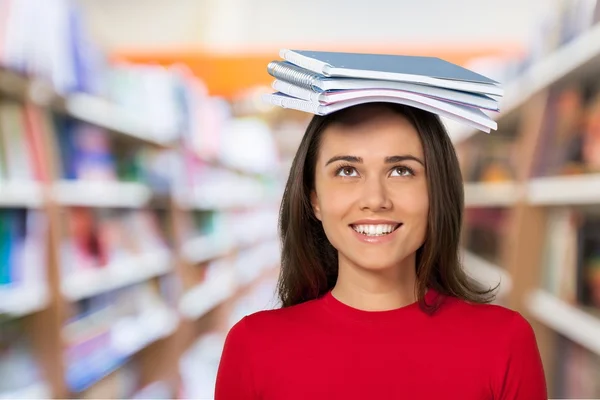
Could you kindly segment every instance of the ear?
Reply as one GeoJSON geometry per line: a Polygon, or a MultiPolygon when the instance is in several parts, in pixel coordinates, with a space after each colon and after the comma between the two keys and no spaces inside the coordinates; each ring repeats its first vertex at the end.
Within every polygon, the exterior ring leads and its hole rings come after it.
{"type": "Polygon", "coordinates": [[[321,214],[319,205],[318,201],[318,197],[315,190],[312,190],[310,196],[312,209],[314,214],[317,219],[321,221],[321,214]]]}

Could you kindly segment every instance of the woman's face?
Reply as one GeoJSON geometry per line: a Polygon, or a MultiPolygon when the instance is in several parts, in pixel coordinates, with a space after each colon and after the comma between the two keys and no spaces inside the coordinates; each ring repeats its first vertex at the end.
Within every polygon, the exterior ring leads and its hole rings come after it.
{"type": "Polygon", "coordinates": [[[315,189],[311,198],[316,217],[322,222],[324,230],[331,244],[338,250],[340,267],[350,264],[356,267],[373,270],[396,268],[412,257],[425,240],[429,203],[423,151],[419,136],[415,128],[402,116],[390,113],[383,113],[351,127],[335,124],[329,125],[323,133],[315,170],[315,189]]]}

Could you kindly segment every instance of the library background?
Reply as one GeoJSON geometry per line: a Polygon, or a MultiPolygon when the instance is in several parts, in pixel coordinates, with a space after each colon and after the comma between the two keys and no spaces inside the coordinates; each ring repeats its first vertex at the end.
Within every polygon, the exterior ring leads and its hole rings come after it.
{"type": "Polygon", "coordinates": [[[0,398],[212,398],[222,344],[229,328],[246,314],[278,306],[274,293],[278,270],[277,212],[289,164],[311,115],[265,106],[259,96],[271,90],[266,64],[277,57],[279,48],[342,49],[350,51],[434,55],[462,65],[504,83],[501,112],[493,115],[500,129],[489,135],[445,121],[460,157],[465,183],[466,207],[462,259],[469,274],[491,285],[501,282],[497,302],[521,312],[534,326],[546,370],[551,398],[600,398],[600,53],[600,1],[576,0],[482,2],[473,0],[434,1],[370,1],[368,6],[340,1],[318,2],[219,0],[0,0],[0,398]],[[337,16],[323,25],[313,18],[315,13],[337,16]]]}

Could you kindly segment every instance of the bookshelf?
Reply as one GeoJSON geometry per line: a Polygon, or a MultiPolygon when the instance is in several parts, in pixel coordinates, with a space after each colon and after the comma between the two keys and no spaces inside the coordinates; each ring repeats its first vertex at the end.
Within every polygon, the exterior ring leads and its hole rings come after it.
{"type": "Polygon", "coordinates": [[[530,60],[522,72],[506,85],[506,95],[497,118],[499,130],[486,138],[468,129],[453,130],[452,136],[460,157],[465,181],[466,213],[464,244],[466,251],[464,259],[465,269],[489,284],[503,280],[509,283],[500,288],[502,303],[522,313],[531,323],[536,333],[546,371],[550,398],[600,398],[600,389],[597,378],[600,374],[600,286],[599,282],[600,228],[600,164],[596,161],[600,154],[597,99],[600,92],[596,83],[600,61],[600,26],[597,22],[573,38],[557,43],[554,49],[536,60],[530,60]],[[476,237],[481,232],[493,232],[487,241],[476,237]]]}
{"type": "MultiPolygon", "coordinates": [[[[215,332],[224,322],[210,322],[215,312],[224,314],[217,321],[226,320],[229,315],[226,311],[237,298],[238,292],[264,280],[265,271],[273,273],[277,266],[277,246],[271,246],[270,257],[259,254],[249,255],[243,253],[268,241],[274,235],[225,235],[236,217],[250,225],[266,221],[259,214],[271,209],[271,223],[278,192],[272,188],[272,178],[248,173],[215,161],[199,160],[210,167],[228,171],[244,181],[248,190],[259,194],[249,197],[243,190],[233,199],[220,198],[198,184],[191,193],[181,188],[161,195],[167,198],[159,211],[165,220],[162,228],[167,246],[145,248],[137,254],[124,254],[100,267],[65,272],[64,246],[70,210],[83,210],[100,224],[137,212],[154,212],[152,199],[158,195],[149,183],[113,180],[98,181],[62,178],[53,165],[60,156],[60,147],[54,142],[58,134],[55,129],[43,131],[51,145],[44,147],[47,172],[55,172],[44,180],[0,181],[1,207],[11,213],[13,209],[36,210],[47,222],[41,239],[47,246],[35,272],[42,272],[40,280],[0,286],[0,316],[9,321],[23,321],[24,329],[31,337],[41,372],[39,381],[18,389],[1,391],[1,398],[53,398],[124,395],[107,383],[137,359],[142,360],[140,386],[154,387],[168,382],[170,396],[181,392],[178,362],[190,345],[188,335],[199,340],[207,332],[215,332]],[[85,318],[75,319],[70,310],[77,305],[118,293],[127,298],[126,291],[147,283],[161,285],[164,280],[175,281],[173,295],[152,308],[142,309],[137,316],[126,315],[113,319],[98,314],[95,319],[111,321],[111,339],[106,350],[110,356],[97,364],[83,365],[76,359],[70,365],[68,354],[75,354],[74,346],[81,341],[81,333],[91,329],[104,330],[85,318]],[[194,213],[230,215],[217,233],[186,233],[186,223],[194,213]],[[164,355],[168,350],[170,362],[157,373],[150,364],[157,361],[147,353],[164,355]],[[236,264],[244,263],[255,274],[250,280],[236,264]],[[198,279],[199,272],[210,268],[212,273],[198,279]],[[271,189],[263,189],[265,180],[271,189]]],[[[133,117],[127,117],[119,107],[105,106],[102,118],[71,111],[66,117],[98,126],[114,135],[132,135],[133,139],[122,142],[129,146],[147,146],[174,151],[177,157],[183,158],[184,147],[180,142],[160,143],[140,133],[148,130],[133,117]],[[114,121],[110,125],[99,120],[114,121]]],[[[25,77],[3,70],[4,82],[13,82],[1,92],[23,108],[31,101],[29,96],[13,96],[15,87],[35,86],[25,77]]],[[[62,116],[65,109],[55,105],[66,103],[55,95],[53,102],[36,106],[36,112],[47,117],[55,113],[62,116]]],[[[203,228],[207,223],[202,221],[196,228],[203,228]]]]}
{"type": "MultiPolygon", "coordinates": [[[[594,26],[570,42],[552,52],[530,66],[505,86],[505,95],[500,101],[501,112],[497,114],[496,121],[505,122],[515,118],[521,107],[529,101],[535,95],[551,86],[558,86],[587,77],[600,65],[600,26],[594,26]]],[[[459,128],[452,132],[454,140],[458,142],[466,140],[478,132],[471,129],[463,129],[459,128]]]]}
{"type": "MultiPolygon", "coordinates": [[[[273,286],[272,278],[277,274],[279,249],[274,230],[282,186],[273,164],[262,172],[249,170],[222,155],[219,143],[227,125],[239,117],[223,110],[229,107],[205,94],[196,78],[176,69],[116,65],[109,68],[110,73],[158,78],[165,86],[136,93],[136,87],[117,87],[114,94],[59,90],[46,78],[18,72],[6,66],[0,68],[0,234],[11,247],[1,249],[0,290],[0,348],[12,350],[0,357],[0,364],[24,366],[0,378],[0,398],[128,398],[133,396],[175,398],[193,397],[195,382],[187,380],[189,365],[182,361],[192,352],[198,357],[206,357],[196,345],[210,336],[223,338],[232,324],[252,307],[264,308],[242,296],[273,286]],[[142,97],[164,101],[147,105],[147,109],[132,107],[142,97]],[[255,224],[263,228],[260,234],[249,228],[255,224]]],[[[259,151],[255,157],[277,158],[259,151]]]]}

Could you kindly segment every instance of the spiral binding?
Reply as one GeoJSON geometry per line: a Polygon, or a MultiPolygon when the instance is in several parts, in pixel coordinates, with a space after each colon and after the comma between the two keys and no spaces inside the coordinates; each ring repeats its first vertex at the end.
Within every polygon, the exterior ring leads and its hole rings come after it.
{"type": "Polygon", "coordinates": [[[286,62],[277,61],[273,61],[268,64],[268,71],[270,75],[280,80],[288,82],[298,86],[312,90],[316,79],[318,79],[319,75],[286,62]]]}

